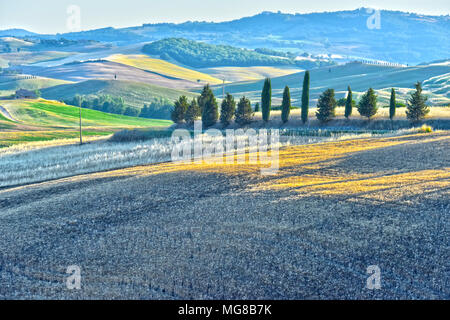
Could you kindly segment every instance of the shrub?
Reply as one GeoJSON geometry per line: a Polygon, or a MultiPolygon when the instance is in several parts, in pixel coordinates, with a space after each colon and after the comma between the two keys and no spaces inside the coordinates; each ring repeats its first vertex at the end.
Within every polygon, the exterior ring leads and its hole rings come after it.
{"type": "Polygon", "coordinates": [[[227,92],[225,99],[222,100],[220,118],[221,123],[225,126],[229,125],[235,113],[236,104],[232,95],[228,93],[227,92]]]}
{"type": "Polygon", "coordinates": [[[251,103],[249,99],[248,100],[245,96],[243,97],[242,97],[237,105],[237,107],[235,116],[235,120],[239,125],[243,125],[247,124],[251,122],[253,117],[253,112],[251,108],[251,103]]]}
{"type": "Polygon", "coordinates": [[[377,98],[373,89],[369,87],[369,90],[362,96],[360,101],[358,105],[358,112],[359,112],[361,116],[366,117],[370,120],[370,118],[376,114],[378,109],[377,106],[377,98]]]}
{"type": "Polygon", "coordinates": [[[181,96],[175,103],[171,116],[172,121],[178,124],[182,122],[185,118],[186,110],[187,112],[188,104],[187,97],[185,96],[181,96]]]}
{"type": "Polygon", "coordinates": [[[327,90],[323,92],[319,98],[317,105],[317,110],[316,115],[317,119],[321,121],[322,122],[327,122],[331,120],[335,117],[335,113],[336,103],[334,89],[327,89],[327,90]]]}
{"type": "Polygon", "coordinates": [[[425,124],[421,126],[418,131],[420,133],[429,133],[433,132],[433,128],[430,126],[425,124]]]}
{"type": "Polygon", "coordinates": [[[408,100],[406,113],[407,117],[410,121],[415,122],[424,118],[430,111],[429,107],[426,105],[427,97],[422,94],[422,86],[420,82],[415,83],[416,91],[412,93],[410,99],[408,100]]]}

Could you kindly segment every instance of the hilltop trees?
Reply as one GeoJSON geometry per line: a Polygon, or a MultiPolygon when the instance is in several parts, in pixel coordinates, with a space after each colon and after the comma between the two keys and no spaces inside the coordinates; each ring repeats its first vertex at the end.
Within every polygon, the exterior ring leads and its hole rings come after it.
{"type": "Polygon", "coordinates": [[[187,109],[185,116],[185,121],[189,124],[193,124],[196,119],[200,117],[201,113],[201,111],[197,101],[197,99],[193,98],[190,104],[187,109]]]}
{"type": "Polygon", "coordinates": [[[289,88],[290,87],[286,86],[283,93],[283,98],[281,108],[281,118],[283,123],[285,123],[288,121],[291,107],[291,101],[289,88]]]}
{"type": "Polygon", "coordinates": [[[220,118],[220,122],[225,126],[229,125],[229,124],[233,117],[235,113],[235,109],[236,105],[235,101],[232,95],[228,93],[227,92],[225,99],[223,99],[221,106],[220,118]]]}
{"type": "Polygon", "coordinates": [[[316,115],[317,119],[321,121],[322,122],[327,122],[331,120],[335,117],[335,111],[336,105],[335,94],[334,89],[328,89],[322,93],[319,98],[317,105],[317,110],[316,115]]]}
{"type": "Polygon", "coordinates": [[[393,119],[395,115],[396,109],[396,95],[395,90],[393,87],[391,90],[390,102],[389,111],[389,116],[390,120],[394,120],[393,119]]]}
{"type": "Polygon", "coordinates": [[[416,122],[424,118],[428,114],[430,110],[426,103],[428,98],[422,94],[422,84],[419,82],[415,83],[416,91],[412,93],[410,98],[408,99],[406,113],[407,118],[412,122],[416,122]]]}
{"type": "Polygon", "coordinates": [[[344,114],[346,119],[348,119],[352,113],[353,104],[352,91],[350,86],[348,86],[348,92],[345,104],[345,112],[344,114]]]}
{"type": "Polygon", "coordinates": [[[218,111],[218,105],[215,97],[213,93],[208,84],[203,89],[201,95],[198,100],[198,103],[202,113],[202,122],[205,127],[213,126],[217,121],[219,116],[218,111]]]}
{"type": "Polygon", "coordinates": [[[253,116],[253,112],[251,107],[251,103],[249,99],[248,100],[245,96],[240,99],[240,100],[237,105],[237,107],[235,115],[235,120],[239,125],[243,125],[247,124],[251,122],[253,116]]]}
{"type": "Polygon", "coordinates": [[[174,108],[171,114],[171,117],[172,121],[178,124],[182,122],[185,118],[185,115],[188,108],[188,101],[186,96],[181,96],[176,102],[175,100],[174,108]]]}
{"type": "Polygon", "coordinates": [[[360,101],[358,105],[358,112],[359,112],[361,116],[366,117],[370,120],[370,118],[376,114],[378,109],[377,106],[377,98],[373,89],[369,87],[369,90],[362,96],[360,101]]]}
{"type": "Polygon", "coordinates": [[[309,107],[309,96],[310,76],[309,71],[306,71],[304,77],[302,93],[301,117],[303,123],[306,123],[308,119],[309,107]]]}
{"type": "Polygon", "coordinates": [[[265,122],[269,122],[268,121],[270,117],[271,101],[272,90],[271,89],[271,82],[270,78],[266,78],[264,82],[261,98],[262,113],[262,117],[265,122]]]}

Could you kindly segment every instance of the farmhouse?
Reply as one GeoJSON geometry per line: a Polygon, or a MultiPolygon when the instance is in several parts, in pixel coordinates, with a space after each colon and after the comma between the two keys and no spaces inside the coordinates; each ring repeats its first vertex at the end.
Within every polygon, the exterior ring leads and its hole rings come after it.
{"type": "Polygon", "coordinates": [[[34,92],[24,89],[20,89],[15,92],[15,99],[33,99],[37,98],[37,96],[34,92]]]}

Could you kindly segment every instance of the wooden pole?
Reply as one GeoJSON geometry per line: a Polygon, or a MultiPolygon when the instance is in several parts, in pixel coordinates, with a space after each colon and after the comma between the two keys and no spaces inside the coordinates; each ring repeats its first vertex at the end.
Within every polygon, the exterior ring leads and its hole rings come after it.
{"type": "Polygon", "coordinates": [[[83,144],[82,139],[82,125],[81,108],[81,98],[79,101],[79,129],[80,145],[82,145],[83,144]]]}

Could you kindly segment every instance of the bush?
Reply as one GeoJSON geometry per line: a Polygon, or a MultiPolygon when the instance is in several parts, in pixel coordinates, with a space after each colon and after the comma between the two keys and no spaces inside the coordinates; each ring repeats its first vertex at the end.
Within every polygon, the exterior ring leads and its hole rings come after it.
{"type": "Polygon", "coordinates": [[[243,125],[247,124],[251,122],[253,117],[253,113],[250,100],[248,99],[244,96],[245,97],[242,97],[237,105],[236,113],[235,116],[235,120],[239,125],[243,125]]]}
{"type": "Polygon", "coordinates": [[[425,124],[421,126],[418,131],[420,133],[429,133],[433,132],[433,128],[430,126],[425,124]]]}

